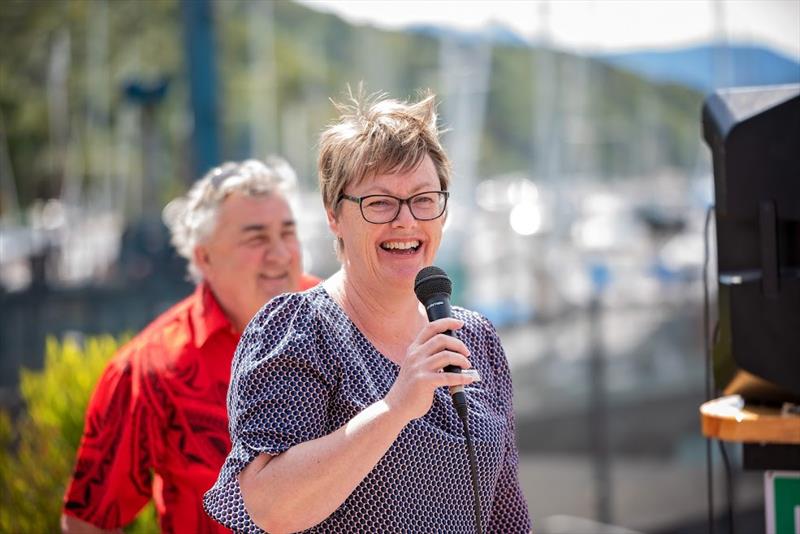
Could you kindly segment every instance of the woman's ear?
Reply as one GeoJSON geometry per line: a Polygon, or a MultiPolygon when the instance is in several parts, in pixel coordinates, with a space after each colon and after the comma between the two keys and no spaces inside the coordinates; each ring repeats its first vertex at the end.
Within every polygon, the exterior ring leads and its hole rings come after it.
{"type": "Polygon", "coordinates": [[[331,231],[337,238],[341,237],[339,230],[338,223],[336,215],[332,209],[326,209],[326,213],[327,221],[329,227],[331,231]]]}

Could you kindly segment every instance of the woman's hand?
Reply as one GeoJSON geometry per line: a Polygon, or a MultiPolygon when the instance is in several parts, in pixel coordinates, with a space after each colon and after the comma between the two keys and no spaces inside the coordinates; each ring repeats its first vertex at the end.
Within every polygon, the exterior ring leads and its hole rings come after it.
{"type": "Polygon", "coordinates": [[[464,323],[456,318],[443,318],[430,323],[424,327],[409,347],[397,378],[385,399],[390,409],[402,414],[409,421],[424,416],[431,408],[435,388],[446,386],[467,385],[478,379],[470,374],[463,374],[442,372],[442,368],[448,365],[453,365],[467,370],[471,365],[468,359],[469,351],[463,342],[454,337],[444,334],[445,331],[461,329],[464,323]]]}

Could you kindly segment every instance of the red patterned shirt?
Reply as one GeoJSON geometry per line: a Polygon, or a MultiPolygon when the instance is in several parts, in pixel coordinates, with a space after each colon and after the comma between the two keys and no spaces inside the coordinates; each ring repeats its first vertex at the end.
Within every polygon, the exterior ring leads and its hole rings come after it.
{"type": "MultiPolygon", "coordinates": [[[[75,469],[64,499],[64,513],[105,529],[117,528],[129,523],[150,499],[154,500],[162,532],[220,533],[228,531],[205,514],[202,505],[203,493],[213,485],[230,448],[226,401],[232,358],[240,335],[225,316],[209,288],[202,283],[192,295],[166,311],[119,351],[109,363],[99,381],[88,406],[84,432],[78,451],[75,469]]],[[[302,290],[312,286],[319,280],[304,275],[302,290]]]]}

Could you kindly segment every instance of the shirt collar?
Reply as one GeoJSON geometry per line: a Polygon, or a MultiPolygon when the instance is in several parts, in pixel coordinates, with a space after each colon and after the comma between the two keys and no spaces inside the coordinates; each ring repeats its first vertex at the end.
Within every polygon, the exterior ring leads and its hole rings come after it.
{"type": "Polygon", "coordinates": [[[218,302],[207,283],[203,282],[195,288],[194,299],[191,311],[191,317],[195,333],[195,345],[199,348],[203,346],[208,340],[213,335],[218,331],[226,329],[238,338],[239,334],[235,329],[221,308],[218,302]]]}

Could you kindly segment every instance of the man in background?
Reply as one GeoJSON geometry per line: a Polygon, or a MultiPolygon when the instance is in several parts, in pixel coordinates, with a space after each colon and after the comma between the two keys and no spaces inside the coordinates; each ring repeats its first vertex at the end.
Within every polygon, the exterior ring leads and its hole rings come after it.
{"type": "Polygon", "coordinates": [[[132,520],[151,498],[154,502],[162,532],[228,532],[203,512],[202,496],[213,484],[230,449],[226,403],[232,357],[244,327],[264,304],[278,294],[306,289],[319,281],[302,273],[296,223],[286,196],[295,174],[286,162],[276,159],[265,163],[254,160],[225,164],[210,171],[184,196],[172,201],[164,210],[164,219],[171,232],[173,245],[188,261],[189,273],[198,286],[193,294],[166,311],[119,351],[105,368],[90,401],[74,472],[65,496],[61,525],[64,533],[117,531],[132,520]]]}

